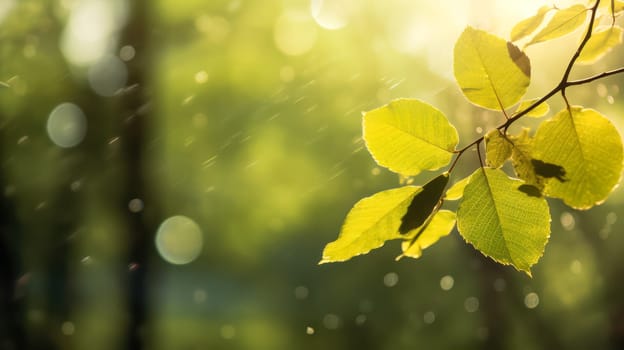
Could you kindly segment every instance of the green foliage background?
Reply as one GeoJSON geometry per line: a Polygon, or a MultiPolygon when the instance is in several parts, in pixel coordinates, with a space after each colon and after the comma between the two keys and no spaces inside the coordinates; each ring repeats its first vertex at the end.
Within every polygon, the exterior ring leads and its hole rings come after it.
{"type": "MultiPolygon", "coordinates": [[[[569,210],[559,201],[551,199],[552,233],[544,256],[532,270],[533,280],[484,258],[453,232],[425,251],[420,260],[392,261],[399,249],[383,249],[342,264],[317,265],[324,244],[334,239],[349,208],[360,198],[398,185],[396,176],[376,166],[361,141],[361,113],[400,97],[419,98],[440,108],[458,129],[460,140],[471,140],[500,122],[495,114],[468,106],[452,79],[452,45],[467,23],[508,36],[510,25],[535,12],[540,2],[520,13],[505,1],[478,1],[465,13],[459,0],[456,13],[446,5],[418,4],[399,0],[352,2],[353,13],[346,28],[328,31],[306,18],[316,38],[309,50],[295,57],[284,53],[275,44],[276,23],[287,10],[310,14],[308,1],[132,1],[127,26],[118,34],[120,46],[128,44],[139,27],[146,30],[137,47],[137,59],[128,62],[130,78],[142,82],[133,91],[107,98],[93,94],[82,71],[67,63],[58,45],[68,18],[67,1],[19,0],[0,22],[0,79],[11,87],[0,86],[0,127],[3,263],[12,279],[3,282],[3,296],[16,309],[0,313],[2,345],[23,341],[32,348],[61,349],[130,349],[128,338],[137,333],[145,349],[369,349],[456,348],[565,349],[617,348],[624,340],[624,302],[621,297],[624,254],[622,191],[617,189],[607,202],[587,212],[569,210]],[[157,253],[152,239],[159,224],[172,214],[190,216],[203,231],[204,244],[200,258],[187,265],[169,265],[157,253]],[[53,107],[71,101],[84,109],[88,123],[87,137],[78,147],[63,149],[52,144],[44,126],[53,107]],[[146,208],[139,214],[129,212],[127,204],[138,192],[146,208]],[[418,20],[431,25],[421,27],[412,41],[401,36],[418,20]],[[144,303],[142,320],[133,320],[135,297],[144,303]],[[444,275],[454,278],[451,290],[440,288],[444,275]],[[131,131],[132,118],[142,118],[140,132],[131,131]],[[136,272],[145,277],[143,288],[135,288],[136,272]],[[198,84],[196,73],[206,71],[207,81],[198,84]],[[139,266],[133,265],[135,256],[144,256],[139,266]],[[528,309],[534,299],[536,292],[540,304],[528,309]],[[66,334],[69,321],[75,330],[66,334]]],[[[527,49],[533,64],[533,82],[526,97],[539,97],[557,82],[581,32],[575,32],[544,49],[537,44],[527,49]]],[[[568,91],[570,100],[609,115],[621,132],[623,124],[622,79],[620,75],[568,91]]],[[[624,53],[620,46],[601,62],[578,73],[598,73],[621,62],[624,53]]],[[[424,173],[415,178],[422,184],[432,175],[424,173]]],[[[456,170],[468,175],[470,168],[456,170]]]]}

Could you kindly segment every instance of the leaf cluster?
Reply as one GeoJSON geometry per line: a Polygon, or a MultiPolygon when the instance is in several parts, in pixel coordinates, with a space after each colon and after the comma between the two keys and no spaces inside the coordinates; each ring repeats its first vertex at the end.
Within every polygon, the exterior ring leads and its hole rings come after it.
{"type": "Polygon", "coordinates": [[[589,5],[582,3],[563,8],[543,6],[534,15],[514,25],[508,40],[479,29],[467,27],[457,40],[454,50],[454,76],[465,98],[474,105],[501,113],[505,122],[458,150],[459,139],[457,131],[442,112],[424,101],[413,99],[399,99],[379,108],[363,113],[363,136],[368,150],[378,164],[404,176],[413,176],[425,171],[440,171],[430,181],[421,186],[405,186],[379,192],[356,203],[347,216],[338,238],[325,246],[321,263],[344,261],[380,247],[388,240],[402,240],[401,252],[397,259],[404,257],[419,258],[422,251],[450,233],[455,226],[462,237],[484,255],[531,275],[531,268],[541,257],[550,235],[550,216],[547,198],[558,198],[572,208],[584,210],[604,202],[619,182],[622,172],[624,152],[620,134],[609,119],[596,110],[570,104],[565,89],[623,72],[622,67],[580,80],[569,80],[570,73],[576,65],[593,64],[622,42],[622,28],[615,24],[615,18],[624,12],[624,1],[614,0],[602,2],[598,0],[589,5]],[[524,99],[531,80],[531,62],[524,50],[528,46],[541,44],[564,36],[582,27],[585,33],[558,84],[542,98],[524,99]],[[540,118],[551,113],[547,100],[559,94],[565,102],[565,107],[540,124],[534,132],[525,127],[519,134],[509,133],[509,127],[523,117],[540,118]],[[454,167],[465,152],[476,147],[480,162],[470,176],[458,179],[449,187],[454,167]],[[445,201],[459,201],[456,212],[445,208],[445,201]],[[509,162],[512,173],[501,168],[509,162]]]}

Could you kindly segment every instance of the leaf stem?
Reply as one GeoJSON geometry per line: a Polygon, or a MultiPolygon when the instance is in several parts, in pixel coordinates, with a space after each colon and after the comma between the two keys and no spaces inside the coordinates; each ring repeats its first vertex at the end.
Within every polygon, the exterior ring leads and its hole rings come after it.
{"type": "MultiPolygon", "coordinates": [[[[565,71],[561,80],[556,86],[541,98],[525,109],[509,118],[502,124],[496,128],[505,134],[510,126],[516,121],[523,117],[538,106],[560,92],[565,100],[567,106],[569,106],[565,91],[568,87],[586,84],[603,78],[624,72],[624,67],[622,67],[585,78],[576,80],[569,80],[569,77],[576,61],[580,55],[583,49],[591,37],[596,18],[596,14],[601,0],[597,0],[590,9],[591,15],[586,32],[576,51],[569,61],[565,71]]],[[[459,159],[466,151],[476,145],[478,149],[481,165],[483,168],[483,162],[480,155],[479,146],[486,136],[482,136],[459,150],[455,151],[457,155],[447,172],[451,173],[459,159]]]]}

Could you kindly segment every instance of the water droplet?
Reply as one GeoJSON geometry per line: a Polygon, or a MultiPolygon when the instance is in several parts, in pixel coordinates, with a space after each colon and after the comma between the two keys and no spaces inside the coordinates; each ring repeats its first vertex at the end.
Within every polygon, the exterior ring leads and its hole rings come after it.
{"type": "Polygon", "coordinates": [[[446,275],[442,277],[440,281],[440,285],[441,289],[447,291],[453,288],[454,284],[454,280],[452,276],[448,275],[446,275]]]}
{"type": "Polygon", "coordinates": [[[572,273],[577,275],[581,273],[582,271],[582,263],[578,260],[573,260],[570,265],[570,270],[572,273]]]}
{"type": "Polygon", "coordinates": [[[307,287],[303,286],[297,286],[294,290],[294,294],[296,299],[302,300],[307,298],[309,294],[309,291],[307,287]]]}
{"type": "Polygon", "coordinates": [[[383,279],[384,285],[388,287],[393,287],[398,283],[399,279],[399,277],[397,273],[391,272],[385,275],[383,279]]]}
{"type": "Polygon", "coordinates": [[[122,47],[121,48],[119,54],[120,59],[126,62],[130,61],[131,60],[135,57],[136,52],[134,47],[130,45],[126,45],[122,47]]]}
{"type": "Polygon", "coordinates": [[[314,328],[309,326],[307,326],[306,329],[306,334],[309,335],[313,335],[315,332],[314,328]]]}
{"type": "Polygon", "coordinates": [[[330,330],[334,330],[340,327],[341,323],[341,320],[339,316],[329,313],[331,314],[326,314],[323,318],[323,323],[324,327],[330,330]]]}
{"type": "Polygon", "coordinates": [[[610,104],[614,104],[615,100],[613,96],[609,95],[608,97],[607,95],[607,102],[610,104]]]}
{"type": "Polygon", "coordinates": [[[479,134],[481,134],[483,132],[483,128],[479,126],[480,127],[476,127],[475,131],[479,134]]]}
{"type": "Polygon", "coordinates": [[[49,137],[57,146],[65,148],[76,146],[84,139],[87,128],[87,122],[84,114],[79,107],[72,103],[62,103],[53,109],[48,118],[47,123],[47,132],[49,137]]]}
{"type": "Polygon", "coordinates": [[[84,265],[91,265],[93,263],[93,259],[89,256],[86,256],[81,259],[81,263],[84,265]]]}
{"type": "Polygon", "coordinates": [[[560,221],[562,226],[565,230],[570,231],[574,229],[575,227],[575,219],[573,215],[571,213],[567,212],[563,212],[560,217],[560,221]]]}
{"type": "Polygon", "coordinates": [[[29,137],[25,135],[25,136],[20,137],[17,142],[18,145],[23,145],[27,143],[29,141],[29,137]]]}
{"type": "Polygon", "coordinates": [[[466,311],[470,313],[475,312],[479,309],[479,300],[475,297],[468,297],[464,302],[464,307],[466,311]]]}
{"type": "Polygon", "coordinates": [[[532,292],[530,293],[529,293],[525,296],[524,301],[525,306],[530,309],[533,309],[537,307],[539,303],[539,297],[536,293],[532,292]]]}
{"type": "Polygon", "coordinates": [[[128,204],[128,207],[131,212],[136,213],[137,213],[143,210],[144,206],[144,204],[142,200],[138,198],[133,198],[135,199],[130,200],[128,204]]]}
{"type": "Polygon", "coordinates": [[[73,335],[75,331],[75,327],[73,323],[68,321],[64,322],[63,322],[61,326],[61,331],[64,335],[69,336],[73,335]]]}
{"type": "Polygon", "coordinates": [[[381,171],[382,170],[378,167],[374,167],[371,171],[371,173],[373,176],[377,176],[380,175],[381,171]]]}
{"type": "Polygon", "coordinates": [[[226,324],[221,327],[220,332],[221,335],[223,339],[229,340],[234,338],[236,334],[236,330],[234,326],[229,324],[226,324]]]}
{"type": "Polygon", "coordinates": [[[199,256],[203,247],[203,240],[202,233],[198,225],[190,218],[183,216],[172,216],[164,221],[158,228],[155,239],[156,248],[163,259],[172,264],[186,264],[191,262],[199,256]]]}
{"type": "Polygon", "coordinates": [[[436,317],[434,312],[430,311],[426,312],[425,312],[423,316],[423,322],[426,324],[432,324],[435,320],[436,317]]]}

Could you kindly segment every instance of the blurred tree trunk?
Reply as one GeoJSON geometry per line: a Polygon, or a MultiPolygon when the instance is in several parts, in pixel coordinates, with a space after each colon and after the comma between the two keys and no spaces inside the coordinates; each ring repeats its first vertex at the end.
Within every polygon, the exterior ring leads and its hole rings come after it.
{"type": "MultiPolygon", "coordinates": [[[[154,215],[146,215],[144,210],[129,210],[128,206],[131,201],[145,203],[147,182],[144,171],[144,149],[146,142],[146,124],[149,119],[150,105],[150,90],[147,78],[150,70],[149,31],[150,26],[148,2],[144,0],[131,1],[131,15],[120,41],[122,45],[131,45],[135,50],[135,57],[128,62],[128,85],[138,87],[122,96],[120,120],[121,131],[121,149],[125,166],[122,201],[119,205],[129,231],[128,292],[128,312],[130,316],[128,327],[127,349],[145,349],[144,331],[146,324],[147,303],[146,282],[149,252],[152,246],[152,239],[155,226],[150,222],[154,215]]],[[[147,202],[147,210],[154,214],[155,206],[147,202]]]]}

